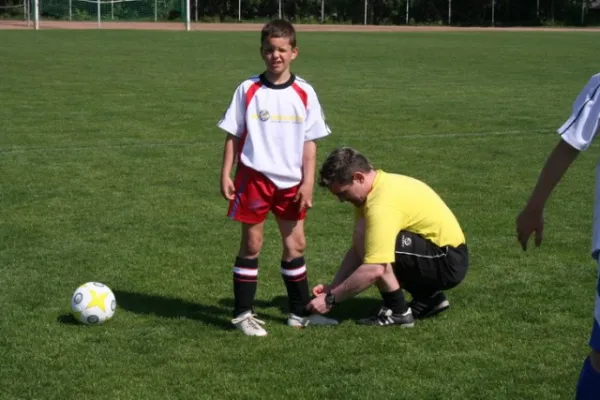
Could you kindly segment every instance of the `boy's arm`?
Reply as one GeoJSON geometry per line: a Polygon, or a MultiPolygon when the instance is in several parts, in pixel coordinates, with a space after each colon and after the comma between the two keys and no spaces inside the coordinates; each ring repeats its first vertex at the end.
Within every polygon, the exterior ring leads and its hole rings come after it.
{"type": "Polygon", "coordinates": [[[241,136],[245,128],[245,111],[244,86],[240,84],[233,95],[230,104],[217,126],[227,133],[224,145],[220,180],[221,186],[221,193],[226,200],[233,200],[235,193],[235,189],[234,184],[231,178],[231,173],[236,157],[241,136]]]}
{"type": "Polygon", "coordinates": [[[224,147],[220,181],[221,183],[221,193],[224,198],[228,200],[233,200],[235,196],[235,188],[233,180],[231,178],[231,173],[236,157],[236,149],[238,148],[239,138],[233,135],[228,134],[225,141],[224,147]]]}
{"type": "Polygon", "coordinates": [[[317,146],[315,141],[312,140],[304,142],[303,150],[303,163],[302,167],[303,173],[303,179],[302,177],[303,184],[313,186],[314,182],[316,167],[316,160],[317,146]]]}
{"type": "Polygon", "coordinates": [[[231,177],[231,171],[235,162],[235,159],[237,155],[237,150],[239,142],[239,137],[229,134],[226,137],[224,147],[222,165],[221,173],[221,177],[231,177]]]}
{"type": "Polygon", "coordinates": [[[302,210],[305,208],[312,208],[312,197],[316,164],[316,143],[311,140],[304,142],[303,149],[302,176],[303,175],[301,184],[293,200],[295,203],[299,203],[299,209],[302,210]]]}
{"type": "Polygon", "coordinates": [[[535,231],[535,242],[536,246],[540,246],[543,239],[543,211],[546,203],[552,192],[572,163],[576,159],[580,152],[565,141],[561,139],[550,155],[541,171],[536,185],[525,207],[517,218],[517,232],[518,240],[521,244],[523,250],[527,250],[527,243],[531,234],[535,231]]]}
{"type": "Polygon", "coordinates": [[[571,164],[576,159],[580,152],[565,141],[561,139],[549,156],[544,166],[541,171],[536,185],[533,190],[530,198],[526,207],[536,210],[542,210],[556,185],[558,184],[571,164]]]}
{"type": "Polygon", "coordinates": [[[571,115],[567,120],[557,131],[561,136],[561,140],[552,151],[540,173],[537,183],[525,207],[517,218],[516,224],[518,240],[525,251],[529,237],[535,230],[536,234],[535,244],[539,247],[543,238],[543,209],[553,190],[580,152],[586,150],[592,143],[600,129],[600,73],[592,76],[574,101],[571,115]]]}

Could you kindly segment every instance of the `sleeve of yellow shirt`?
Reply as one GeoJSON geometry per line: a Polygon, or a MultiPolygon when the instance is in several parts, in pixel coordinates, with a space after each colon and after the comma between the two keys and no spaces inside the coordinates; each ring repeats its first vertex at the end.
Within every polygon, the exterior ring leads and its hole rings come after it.
{"type": "Polygon", "coordinates": [[[404,213],[396,208],[382,206],[375,204],[368,207],[364,212],[366,228],[365,239],[365,258],[362,263],[369,264],[378,264],[391,263],[395,261],[395,250],[396,238],[400,230],[404,227],[406,218],[404,213]]]}

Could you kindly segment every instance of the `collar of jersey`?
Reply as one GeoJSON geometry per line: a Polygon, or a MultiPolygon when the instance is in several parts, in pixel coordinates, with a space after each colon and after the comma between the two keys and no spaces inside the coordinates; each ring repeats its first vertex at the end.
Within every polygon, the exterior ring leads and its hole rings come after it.
{"type": "Polygon", "coordinates": [[[279,84],[275,84],[271,82],[267,79],[265,74],[264,73],[259,76],[259,77],[261,84],[266,87],[270,89],[284,89],[290,87],[295,81],[296,77],[293,73],[290,77],[286,82],[279,84]]]}

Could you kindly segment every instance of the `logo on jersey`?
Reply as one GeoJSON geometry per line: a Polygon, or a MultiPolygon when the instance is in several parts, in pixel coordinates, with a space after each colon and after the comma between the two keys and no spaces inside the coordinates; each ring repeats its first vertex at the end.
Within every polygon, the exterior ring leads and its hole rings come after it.
{"type": "Polygon", "coordinates": [[[258,115],[260,120],[262,121],[266,121],[269,120],[270,116],[270,113],[266,110],[260,110],[258,115]]]}
{"type": "Polygon", "coordinates": [[[412,243],[412,242],[411,238],[406,236],[402,235],[402,247],[410,247],[412,243]]]}

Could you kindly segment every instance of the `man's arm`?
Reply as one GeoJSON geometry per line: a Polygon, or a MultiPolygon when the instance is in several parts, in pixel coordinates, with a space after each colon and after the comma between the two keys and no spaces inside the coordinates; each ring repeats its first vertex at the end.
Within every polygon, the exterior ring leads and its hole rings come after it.
{"type": "Polygon", "coordinates": [[[361,265],[362,261],[359,257],[353,245],[346,253],[336,274],[330,286],[333,288],[337,286],[345,280],[361,265]]]}
{"type": "Polygon", "coordinates": [[[386,264],[362,264],[346,279],[332,289],[331,292],[334,296],[336,302],[341,302],[367,289],[378,281],[385,272],[386,264]]]}

